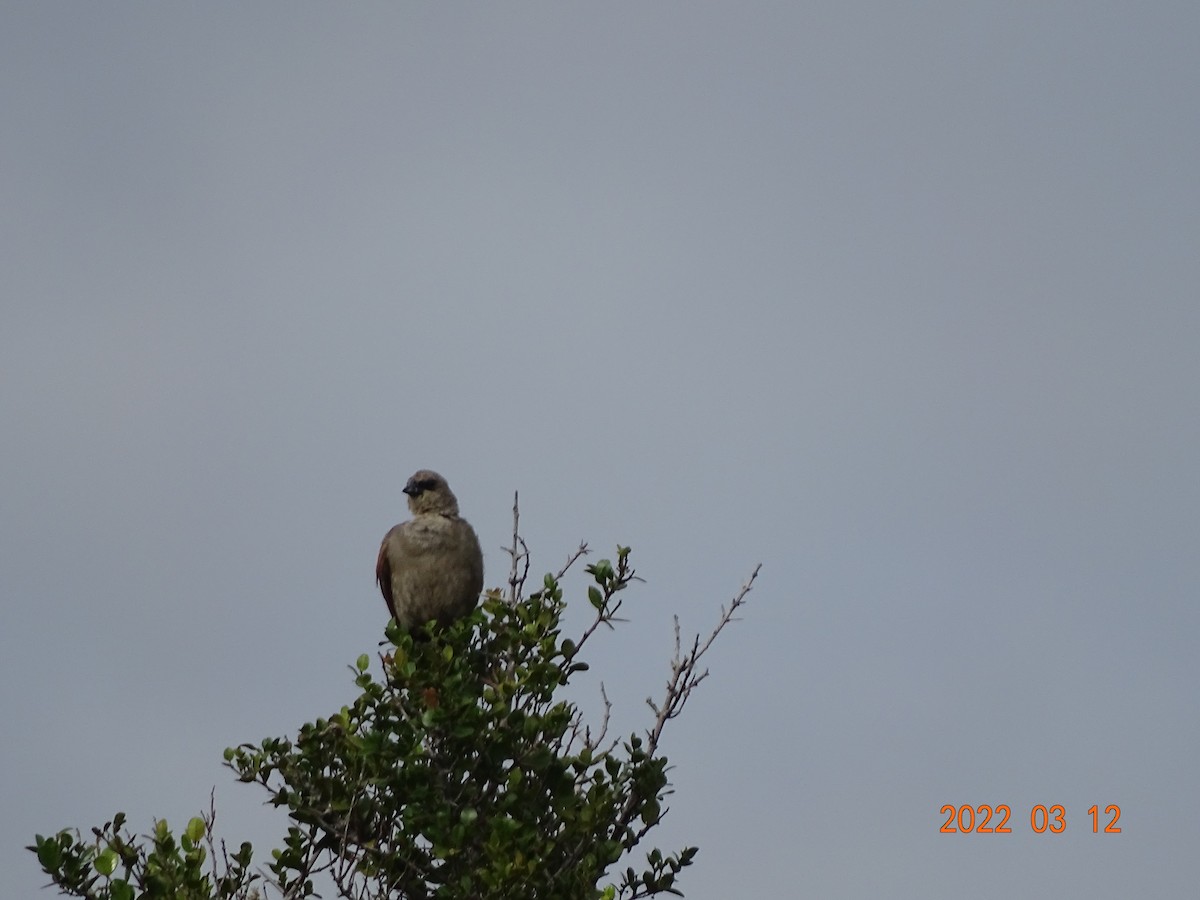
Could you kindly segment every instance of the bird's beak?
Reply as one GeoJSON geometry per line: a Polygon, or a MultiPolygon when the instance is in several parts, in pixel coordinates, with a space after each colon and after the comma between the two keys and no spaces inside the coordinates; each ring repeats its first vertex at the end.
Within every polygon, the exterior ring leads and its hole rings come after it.
{"type": "Polygon", "coordinates": [[[401,490],[406,494],[413,497],[420,493],[420,492],[416,485],[410,482],[401,490]]]}

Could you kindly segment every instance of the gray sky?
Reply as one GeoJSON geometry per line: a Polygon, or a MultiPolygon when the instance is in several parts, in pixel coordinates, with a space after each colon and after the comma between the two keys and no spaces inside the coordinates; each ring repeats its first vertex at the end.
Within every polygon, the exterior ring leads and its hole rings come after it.
{"type": "MultiPolygon", "coordinates": [[[[765,564],[749,609],[712,652],[712,676],[665,739],[677,793],[655,844],[702,847],[682,886],[690,899],[1184,896],[1198,881],[1197,675],[1200,398],[1199,6],[1189,3],[459,5],[9,4],[0,15],[0,272],[0,592],[5,616],[0,634],[0,884],[6,897],[33,897],[45,879],[23,846],[37,833],[101,823],[119,808],[142,830],[158,815],[180,825],[216,795],[219,833],[268,853],[283,822],[220,765],[223,747],[289,732],[355,696],[347,665],[379,640],[386,614],[372,580],[379,538],[404,515],[403,479],[425,465],[446,474],[485,545],[489,585],[504,581],[512,492],[518,489],[535,572],[556,568],[582,537],[602,555],[627,542],[645,582],[629,599],[629,623],[592,653],[626,732],[650,723],[641,699],[664,684],[675,612],[689,631],[706,630],[758,560],[765,564]],[[940,835],[942,805],[1010,804],[1012,835],[940,835]],[[1066,806],[1066,833],[1033,834],[1028,812],[1036,804],[1066,806]],[[1120,835],[1091,834],[1090,805],[1121,805],[1120,835]]],[[[575,695],[597,709],[597,680],[575,695]]]]}

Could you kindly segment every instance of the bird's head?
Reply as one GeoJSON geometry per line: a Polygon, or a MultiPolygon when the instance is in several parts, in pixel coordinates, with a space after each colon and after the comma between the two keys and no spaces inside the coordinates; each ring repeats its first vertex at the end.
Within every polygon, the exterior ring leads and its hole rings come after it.
{"type": "Polygon", "coordinates": [[[442,476],[430,470],[420,470],[411,476],[402,491],[408,496],[408,505],[412,515],[427,514],[458,515],[457,499],[442,476]]]}

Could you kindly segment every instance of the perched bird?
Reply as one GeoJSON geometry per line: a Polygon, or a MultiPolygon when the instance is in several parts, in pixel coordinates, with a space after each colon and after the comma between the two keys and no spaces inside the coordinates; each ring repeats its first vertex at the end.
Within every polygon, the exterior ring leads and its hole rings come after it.
{"type": "Polygon", "coordinates": [[[483,585],[483,562],[480,544],[472,526],[460,516],[456,499],[443,476],[429,470],[420,470],[410,478],[404,488],[412,518],[394,527],[384,536],[377,561],[376,577],[389,611],[403,631],[412,632],[431,620],[436,620],[442,627],[470,613],[478,602],[483,585]]]}

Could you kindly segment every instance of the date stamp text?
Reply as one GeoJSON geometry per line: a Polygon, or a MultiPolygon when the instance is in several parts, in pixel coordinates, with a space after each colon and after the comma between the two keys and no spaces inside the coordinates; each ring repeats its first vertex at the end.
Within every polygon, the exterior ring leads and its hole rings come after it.
{"type": "MultiPolygon", "coordinates": [[[[1010,806],[1003,804],[993,806],[985,804],[974,806],[968,804],[956,806],[948,804],[941,807],[940,814],[946,816],[939,833],[980,834],[1003,834],[1012,833],[1012,812],[1010,806]]],[[[1039,804],[1031,807],[1028,820],[1030,828],[1036,833],[1061,833],[1066,830],[1068,822],[1067,812],[1064,806],[1055,804],[1050,806],[1039,804]]],[[[1109,804],[1101,811],[1098,805],[1091,806],[1087,811],[1092,833],[1117,834],[1123,831],[1118,825],[1121,815],[1121,808],[1115,804],[1109,804]]]]}

